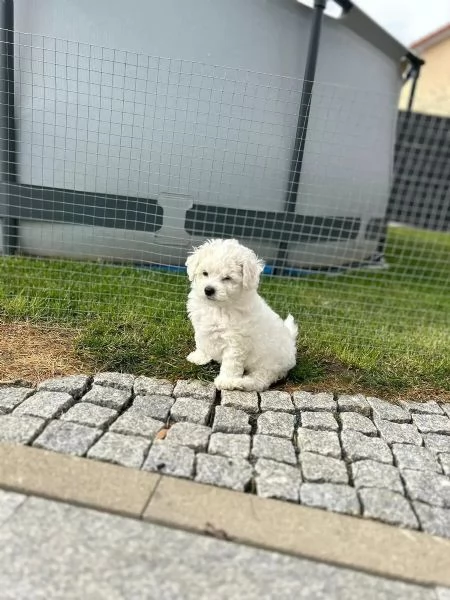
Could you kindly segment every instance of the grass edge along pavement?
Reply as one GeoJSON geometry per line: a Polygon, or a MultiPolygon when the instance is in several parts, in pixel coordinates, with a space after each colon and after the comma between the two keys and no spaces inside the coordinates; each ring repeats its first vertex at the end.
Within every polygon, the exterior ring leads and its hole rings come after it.
{"type": "MultiPolygon", "coordinates": [[[[332,389],[337,392],[360,391],[394,397],[398,395],[415,398],[450,395],[450,336],[449,331],[450,295],[444,286],[450,279],[450,236],[444,233],[426,232],[403,228],[390,228],[386,257],[390,268],[379,272],[356,270],[334,277],[319,275],[298,279],[262,279],[261,293],[279,313],[293,312],[300,324],[298,364],[287,381],[288,387],[300,384],[316,389],[332,389]]],[[[199,378],[211,380],[217,371],[215,365],[198,368],[186,362],[185,357],[192,348],[193,333],[185,315],[185,305],[188,283],[185,276],[123,266],[21,257],[3,258],[0,262],[0,320],[4,323],[27,320],[39,326],[56,325],[78,331],[71,349],[89,370],[112,370],[172,378],[199,378]]]]}

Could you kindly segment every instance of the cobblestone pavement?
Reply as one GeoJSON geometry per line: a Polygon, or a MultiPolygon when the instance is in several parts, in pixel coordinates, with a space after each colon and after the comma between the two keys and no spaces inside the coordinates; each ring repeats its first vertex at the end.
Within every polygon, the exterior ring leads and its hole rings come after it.
{"type": "Polygon", "coordinates": [[[403,402],[395,404],[362,395],[336,397],[328,393],[270,391],[259,394],[247,392],[217,392],[212,383],[180,380],[175,384],[162,380],[116,373],[101,373],[91,377],[79,375],[44,381],[36,389],[24,387],[0,387],[0,442],[17,443],[193,480],[204,483],[376,520],[406,528],[419,529],[438,536],[450,537],[450,406],[432,401],[421,403],[403,402]]]}

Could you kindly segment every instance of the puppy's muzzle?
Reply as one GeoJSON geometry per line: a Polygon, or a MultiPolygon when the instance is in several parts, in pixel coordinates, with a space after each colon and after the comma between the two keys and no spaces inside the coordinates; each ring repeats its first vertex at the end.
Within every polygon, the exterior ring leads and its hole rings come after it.
{"type": "Polygon", "coordinates": [[[215,292],[215,288],[211,286],[206,286],[204,290],[204,292],[207,297],[210,297],[214,296],[215,292]]]}

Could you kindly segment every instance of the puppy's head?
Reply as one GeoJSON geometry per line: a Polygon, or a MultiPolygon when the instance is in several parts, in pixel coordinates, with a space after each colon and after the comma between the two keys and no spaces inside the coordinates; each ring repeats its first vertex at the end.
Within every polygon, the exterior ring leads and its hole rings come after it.
{"type": "Polygon", "coordinates": [[[226,240],[216,239],[208,241],[193,251],[186,261],[187,273],[193,289],[198,297],[203,297],[206,301],[223,302],[235,302],[246,292],[256,291],[264,264],[251,249],[244,247],[236,240],[226,240]]]}

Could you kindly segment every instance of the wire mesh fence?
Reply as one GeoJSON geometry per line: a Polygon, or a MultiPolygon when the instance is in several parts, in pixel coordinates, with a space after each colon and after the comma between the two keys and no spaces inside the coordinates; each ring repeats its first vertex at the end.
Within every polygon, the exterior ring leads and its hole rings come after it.
{"type": "MultiPolygon", "coordinates": [[[[261,292],[277,310],[291,312],[298,318],[303,336],[359,336],[370,349],[375,334],[390,343],[392,331],[408,331],[413,339],[421,336],[425,328],[438,332],[436,340],[450,337],[450,237],[448,231],[450,160],[433,144],[434,132],[422,127],[427,134],[405,144],[398,138],[396,167],[415,177],[397,179],[389,212],[401,223],[412,223],[401,215],[415,211],[422,230],[387,224],[397,116],[397,98],[376,89],[356,89],[316,81],[308,99],[309,121],[306,136],[295,210],[286,212],[286,192],[292,177],[292,161],[303,81],[290,77],[140,54],[15,32],[13,78],[2,77],[2,143],[16,133],[17,152],[4,151],[1,202],[4,256],[0,259],[0,314],[43,321],[78,322],[107,314],[117,319],[133,313],[164,320],[183,313],[187,287],[184,264],[188,250],[210,237],[237,237],[267,261],[261,292]],[[415,185],[431,168],[431,176],[418,196],[415,185]],[[427,230],[431,204],[434,230],[427,230]]],[[[438,125],[449,137],[447,121],[438,125]]]]}

